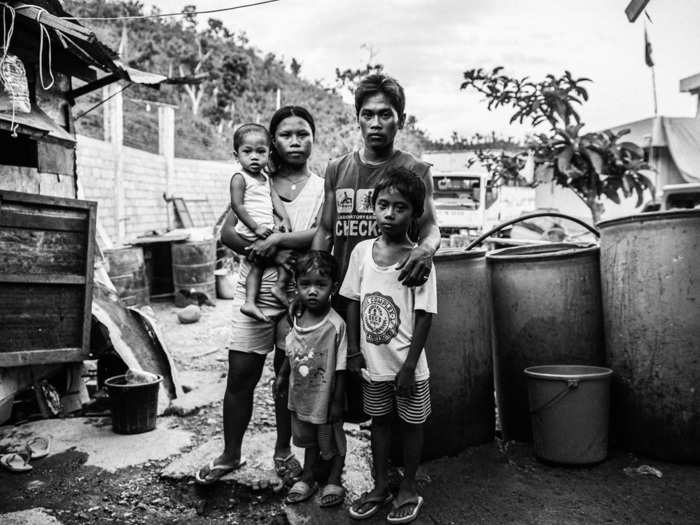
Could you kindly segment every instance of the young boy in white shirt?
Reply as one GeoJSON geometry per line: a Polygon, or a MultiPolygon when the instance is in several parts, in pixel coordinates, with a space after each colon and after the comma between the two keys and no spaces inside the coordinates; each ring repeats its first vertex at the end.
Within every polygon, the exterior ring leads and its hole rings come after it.
{"type": "Polygon", "coordinates": [[[424,501],[418,493],[415,477],[423,447],[423,424],[431,412],[428,367],[424,349],[433,314],[437,313],[436,272],[431,271],[426,283],[410,289],[399,282],[397,265],[405,259],[414,246],[408,235],[409,229],[422,214],[426,189],[421,179],[407,168],[397,168],[388,172],[376,185],[370,198],[380,237],[360,242],[353,250],[340,294],[352,301],[348,313],[348,371],[363,374],[363,409],[372,419],[372,446],[375,481],[374,489],[357,499],[348,510],[353,519],[369,518],[378,512],[383,505],[392,499],[387,476],[392,420],[398,414],[402,435],[405,475],[387,518],[387,523],[407,523],[416,519],[424,501]]]}

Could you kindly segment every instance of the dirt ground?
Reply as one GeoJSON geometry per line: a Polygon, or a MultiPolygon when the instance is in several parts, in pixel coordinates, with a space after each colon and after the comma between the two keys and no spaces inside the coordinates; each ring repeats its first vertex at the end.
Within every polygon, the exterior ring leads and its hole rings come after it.
{"type": "MultiPolygon", "coordinates": [[[[590,523],[700,524],[700,466],[665,463],[619,451],[612,451],[610,459],[597,466],[573,469],[546,465],[533,459],[531,445],[514,442],[497,441],[468,449],[457,457],[438,460],[424,466],[431,480],[422,487],[426,503],[419,523],[549,524],[590,523]],[[639,474],[633,469],[648,464],[659,470],[663,477],[639,474]]],[[[0,471],[0,513],[43,506],[64,524],[104,523],[149,524],[181,523],[206,524],[289,523],[282,494],[267,490],[255,491],[236,485],[221,484],[202,488],[189,481],[168,481],[160,477],[160,471],[169,461],[150,461],[143,465],[121,469],[113,473],[85,464],[86,454],[68,450],[37,461],[31,473],[19,474],[0,471]]],[[[206,307],[201,322],[191,325],[178,325],[173,305],[156,302],[154,308],[174,358],[185,379],[188,372],[208,373],[214,380],[226,373],[225,346],[231,302],[219,300],[215,308],[206,307]]],[[[193,447],[221,433],[221,405],[219,401],[192,415],[178,418],[178,427],[195,432],[193,447]]],[[[272,428],[274,424],[270,394],[271,371],[269,366],[257,389],[253,422],[246,439],[255,439],[256,432],[272,428]]],[[[290,515],[291,523],[348,523],[345,510],[320,515],[309,510],[297,521],[290,515]]],[[[384,523],[383,514],[368,523],[384,523]]]]}

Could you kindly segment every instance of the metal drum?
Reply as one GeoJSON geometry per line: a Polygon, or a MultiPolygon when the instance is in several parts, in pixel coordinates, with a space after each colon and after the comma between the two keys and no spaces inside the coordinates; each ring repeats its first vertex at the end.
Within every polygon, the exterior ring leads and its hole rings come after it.
{"type": "Polygon", "coordinates": [[[108,274],[119,294],[121,300],[128,306],[138,306],[150,304],[150,298],[148,282],[146,274],[143,251],[141,247],[125,247],[123,248],[104,250],[108,263],[108,274]]]}
{"type": "Polygon", "coordinates": [[[604,361],[604,340],[600,288],[599,247],[564,243],[540,245],[529,245],[490,252],[486,257],[491,279],[495,345],[495,368],[497,404],[504,437],[509,440],[532,441],[525,368],[544,365],[602,365],[604,361]]]}
{"type": "Polygon", "coordinates": [[[440,250],[434,259],[435,269],[437,273],[438,315],[434,318],[426,347],[430,375],[432,414],[425,428],[423,460],[459,453],[467,447],[492,441],[494,437],[494,410],[492,357],[490,340],[489,285],[484,251],[440,250]]]}
{"type": "Polygon", "coordinates": [[[216,299],[215,271],[216,259],[216,244],[214,238],[207,240],[177,243],[173,243],[171,247],[173,279],[174,289],[176,293],[181,290],[204,292],[212,302],[216,299]]]}
{"type": "Polygon", "coordinates": [[[678,210],[628,216],[600,223],[602,287],[607,352],[609,365],[614,371],[612,397],[613,428],[620,446],[659,458],[677,461],[700,461],[700,210],[678,210]]]}

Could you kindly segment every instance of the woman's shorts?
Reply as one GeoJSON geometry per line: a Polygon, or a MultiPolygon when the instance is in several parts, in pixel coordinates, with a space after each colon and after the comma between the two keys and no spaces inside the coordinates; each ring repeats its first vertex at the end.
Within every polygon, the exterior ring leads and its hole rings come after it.
{"type": "Polygon", "coordinates": [[[416,393],[408,397],[397,396],[394,381],[385,381],[363,382],[362,389],[363,409],[366,414],[373,417],[383,416],[391,413],[395,410],[403,421],[410,424],[423,424],[431,413],[429,378],[421,381],[416,381],[416,393]]]}
{"type": "Polygon", "coordinates": [[[292,412],[292,432],[293,442],[295,446],[302,448],[319,447],[322,459],[327,460],[337,455],[342,456],[346,455],[347,444],[342,422],[327,424],[316,424],[301,420],[297,417],[296,413],[292,412]]]}
{"type": "Polygon", "coordinates": [[[269,323],[257,320],[240,312],[242,302],[233,300],[232,332],[227,346],[227,350],[248,353],[267,354],[275,348],[285,349],[285,339],[290,330],[290,326],[284,309],[263,308],[264,313],[272,319],[269,323]]]}

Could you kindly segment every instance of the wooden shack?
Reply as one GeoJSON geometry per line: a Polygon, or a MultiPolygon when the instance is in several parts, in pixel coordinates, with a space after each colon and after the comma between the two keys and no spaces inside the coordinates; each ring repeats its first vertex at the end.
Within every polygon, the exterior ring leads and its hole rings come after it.
{"type": "Polygon", "coordinates": [[[72,19],[57,0],[35,0],[31,3],[10,1],[0,4],[4,32],[0,52],[0,424],[9,417],[8,409],[16,392],[55,372],[66,363],[79,363],[89,352],[96,204],[76,199],[79,195],[76,165],[76,141],[72,108],[77,97],[119,81],[133,82],[132,76],[139,73],[140,83],[156,85],[166,77],[143,74],[119,64],[116,53],[100,42],[91,30],[72,19]]]}

